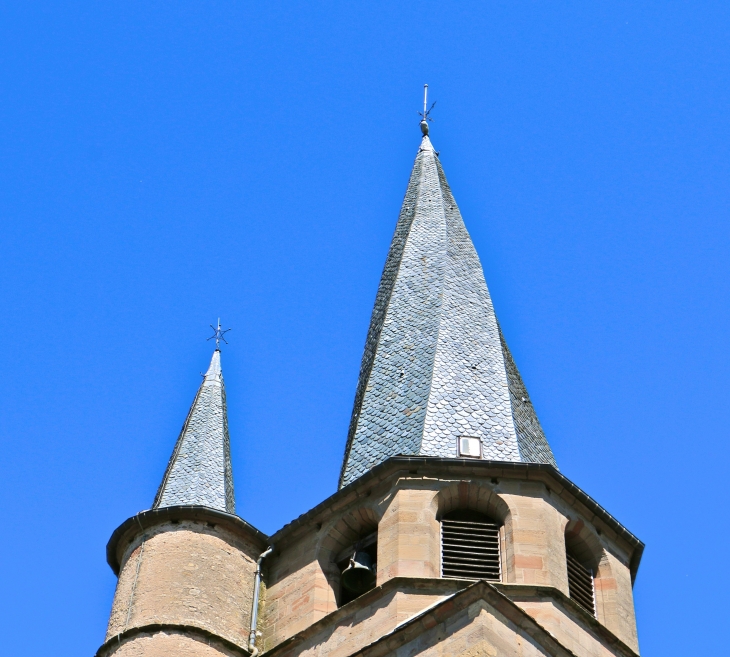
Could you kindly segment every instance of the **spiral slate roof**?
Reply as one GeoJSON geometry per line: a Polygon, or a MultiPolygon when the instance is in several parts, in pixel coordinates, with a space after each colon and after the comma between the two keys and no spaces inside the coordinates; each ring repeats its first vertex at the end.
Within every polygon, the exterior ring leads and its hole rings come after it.
{"type": "Polygon", "coordinates": [[[460,436],[480,437],[483,460],[537,462],[557,466],[526,389],[502,335],[478,257],[428,135],[424,137],[417,155],[378,290],[365,346],[339,486],[347,485],[387,458],[397,455],[457,457],[457,441],[460,436]]]}
{"type": "Polygon", "coordinates": [[[215,350],[209,368],[194,400],[180,434],[152,508],[182,505],[198,505],[231,513],[235,513],[235,508],[225,390],[220,361],[220,351],[215,350]]]}

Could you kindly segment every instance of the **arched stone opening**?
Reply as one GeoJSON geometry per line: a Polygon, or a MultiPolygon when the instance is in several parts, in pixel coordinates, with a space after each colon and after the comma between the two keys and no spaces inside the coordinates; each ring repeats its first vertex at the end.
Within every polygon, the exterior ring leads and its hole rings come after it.
{"type": "Polygon", "coordinates": [[[595,608],[595,617],[602,624],[632,647],[637,645],[630,573],[626,559],[621,557],[612,546],[611,542],[603,540],[597,531],[580,519],[573,519],[568,522],[565,529],[566,552],[578,555],[586,566],[593,571],[593,577],[595,608]]]}
{"type": "Polygon", "coordinates": [[[439,521],[444,515],[458,509],[472,510],[486,515],[502,524],[506,523],[510,513],[510,509],[504,500],[490,488],[485,485],[469,481],[461,481],[452,484],[440,490],[434,500],[436,517],[439,521]]]}
{"type": "Polygon", "coordinates": [[[594,574],[598,572],[601,559],[603,552],[603,547],[600,540],[595,532],[587,527],[583,521],[579,519],[577,520],[570,520],[567,524],[565,530],[565,536],[566,550],[568,550],[587,568],[593,571],[594,574]]]}
{"type": "Polygon", "coordinates": [[[371,557],[373,570],[376,566],[377,544],[377,534],[380,515],[378,510],[370,506],[364,506],[347,513],[336,520],[323,532],[324,537],[319,547],[318,554],[318,560],[329,586],[333,608],[340,606],[353,598],[351,594],[343,593],[341,585],[341,575],[350,556],[357,550],[363,551],[371,557]]]}
{"type": "Polygon", "coordinates": [[[599,619],[602,612],[599,591],[601,587],[601,570],[605,574],[610,567],[604,557],[605,551],[596,533],[581,520],[573,520],[568,521],[565,530],[565,543],[569,596],[583,608],[599,619]]]}
{"type": "Polygon", "coordinates": [[[441,526],[439,571],[442,577],[462,577],[495,581],[508,581],[509,565],[507,542],[511,533],[510,510],[505,501],[488,486],[471,481],[460,481],[441,489],[434,499],[435,515],[441,526]],[[468,566],[462,569],[461,563],[468,566]]]}

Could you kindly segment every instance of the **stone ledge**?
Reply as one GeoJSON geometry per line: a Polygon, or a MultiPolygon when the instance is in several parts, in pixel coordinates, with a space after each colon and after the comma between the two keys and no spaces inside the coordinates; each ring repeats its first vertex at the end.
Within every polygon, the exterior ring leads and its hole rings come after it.
{"type": "MultiPolygon", "coordinates": [[[[485,581],[479,581],[397,626],[394,630],[372,643],[352,653],[349,657],[383,657],[393,654],[402,646],[457,613],[466,609],[472,604],[481,600],[485,601],[510,621],[525,632],[537,643],[547,649],[548,653],[557,657],[579,657],[567,648],[523,610],[493,586],[485,581]]],[[[265,655],[273,655],[273,651],[265,655]]]]}
{"type": "MultiPolygon", "coordinates": [[[[273,657],[292,648],[298,643],[302,643],[327,627],[336,624],[349,616],[354,616],[378,600],[395,591],[408,592],[419,592],[449,596],[446,600],[430,606],[412,618],[401,623],[380,640],[354,654],[365,655],[365,651],[429,614],[442,614],[438,610],[445,604],[454,601],[466,592],[481,586],[478,590],[490,590],[499,595],[499,599],[484,597],[508,618],[524,629],[532,623],[539,629],[538,634],[545,633],[569,655],[573,655],[523,609],[514,600],[536,601],[546,597],[555,600],[565,609],[566,615],[583,627],[587,632],[596,634],[609,646],[624,657],[638,657],[640,656],[586,611],[558,589],[548,586],[513,584],[493,582],[437,578],[421,578],[395,577],[334,611],[265,652],[262,657],[273,657]],[[510,603],[505,607],[504,601],[497,604],[493,601],[502,599],[510,603]]],[[[470,595],[466,607],[473,602],[470,595]]]]}
{"type": "Polygon", "coordinates": [[[592,615],[558,589],[553,587],[540,585],[514,584],[495,582],[491,585],[513,601],[539,601],[545,598],[550,598],[558,603],[570,618],[575,621],[585,629],[599,635],[606,643],[627,657],[638,657],[637,653],[603,625],[592,615]]]}
{"type": "Polygon", "coordinates": [[[349,616],[353,616],[365,608],[392,592],[403,591],[421,591],[432,594],[453,595],[473,584],[474,582],[467,580],[428,578],[394,577],[323,617],[299,632],[281,642],[263,654],[268,655],[273,655],[282,650],[290,648],[293,644],[305,641],[330,625],[335,624],[349,616]]]}
{"type": "Polygon", "coordinates": [[[245,648],[207,630],[196,626],[180,624],[167,624],[155,623],[131,628],[110,638],[97,650],[95,657],[106,657],[113,648],[139,636],[152,636],[163,632],[179,634],[200,640],[205,640],[209,645],[211,641],[220,645],[235,655],[242,657],[248,657],[251,653],[245,648]]]}
{"type": "Polygon", "coordinates": [[[269,537],[264,534],[238,516],[204,506],[182,505],[176,506],[162,507],[141,512],[123,522],[113,533],[108,542],[106,548],[107,562],[117,576],[119,575],[121,552],[139,533],[151,527],[167,522],[177,520],[186,520],[212,523],[230,531],[251,541],[263,551],[269,544],[269,537]]]}

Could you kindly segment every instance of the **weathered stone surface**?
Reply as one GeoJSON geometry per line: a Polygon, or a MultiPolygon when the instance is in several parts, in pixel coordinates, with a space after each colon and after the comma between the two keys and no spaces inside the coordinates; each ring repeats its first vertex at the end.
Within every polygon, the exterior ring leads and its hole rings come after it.
{"type": "Polygon", "coordinates": [[[261,628],[264,635],[263,640],[266,648],[277,644],[309,626],[337,609],[336,591],[325,570],[332,565],[330,556],[339,550],[339,542],[329,549],[322,545],[324,535],[312,533],[292,544],[281,545],[268,565],[266,598],[261,619],[261,628]],[[320,558],[326,552],[327,558],[320,558]]]}
{"type": "MultiPolygon", "coordinates": [[[[572,653],[558,645],[542,645],[534,640],[523,628],[504,616],[484,601],[478,601],[431,627],[427,627],[415,638],[394,650],[386,653],[395,657],[403,657],[417,654],[422,657],[574,657],[572,653]]],[[[372,651],[364,651],[365,655],[372,651]]]]}
{"type": "Polygon", "coordinates": [[[545,596],[542,600],[519,601],[517,604],[554,636],[563,645],[569,650],[581,657],[611,657],[622,654],[626,655],[631,654],[601,641],[599,637],[579,622],[573,614],[567,613],[565,607],[549,596],[545,596]]]}
{"type": "Polygon", "coordinates": [[[638,652],[638,640],[630,574],[624,564],[612,551],[603,550],[595,581],[595,588],[596,606],[598,618],[605,626],[620,638],[628,645],[638,652]]]}
{"type": "Polygon", "coordinates": [[[567,599],[566,531],[579,534],[584,546],[583,559],[595,559],[596,567],[597,614],[593,627],[585,624],[585,613],[570,603],[563,615],[579,614],[562,624],[574,644],[586,642],[592,646],[589,655],[627,655],[637,651],[629,565],[631,547],[577,501],[574,495],[567,501],[556,479],[538,480],[539,470],[528,478],[532,465],[515,472],[496,467],[476,477],[477,467],[467,462],[456,462],[451,466],[420,473],[394,470],[391,478],[372,483],[365,479],[336,495],[349,502],[333,501],[301,525],[273,537],[279,548],[268,563],[266,600],[262,628],[266,650],[288,646],[283,654],[339,655],[379,633],[391,632],[405,619],[396,608],[415,616],[447,593],[414,589],[405,582],[449,582],[463,589],[467,584],[462,581],[440,579],[440,517],[454,509],[469,509],[486,514],[501,524],[502,579],[507,597],[511,586],[531,586],[554,592],[541,598],[533,593],[523,607],[531,615],[535,609],[551,618],[556,599],[567,599]],[[370,593],[341,608],[337,606],[339,575],[332,557],[377,527],[377,584],[385,593],[370,602],[370,593]],[[397,589],[388,588],[391,581],[397,582],[397,589]],[[622,641],[630,650],[616,647],[622,641]],[[600,625],[605,636],[595,632],[600,625]]]}
{"type": "Polygon", "coordinates": [[[277,654],[291,656],[297,655],[339,657],[346,657],[355,653],[364,646],[374,642],[393,630],[396,626],[447,597],[443,594],[412,590],[407,593],[392,589],[369,605],[355,607],[350,614],[343,614],[331,623],[326,624],[301,642],[295,642],[288,650],[285,645],[277,654]]]}
{"type": "Polygon", "coordinates": [[[156,624],[190,625],[203,629],[239,645],[246,645],[250,618],[256,553],[257,549],[232,534],[202,524],[182,521],[177,524],[168,523],[147,531],[128,548],[122,566],[107,633],[107,639],[133,628],[156,624]]]}
{"type": "Polygon", "coordinates": [[[373,657],[388,655],[421,655],[512,656],[544,655],[567,657],[635,657],[636,653],[619,641],[560,593],[551,594],[552,588],[516,587],[517,604],[510,600],[510,587],[505,585],[492,586],[485,583],[467,585],[462,582],[460,590],[448,589],[449,580],[409,578],[396,578],[316,623],[266,653],[272,657],[343,657],[354,655],[373,657]]]}
{"type": "Polygon", "coordinates": [[[136,636],[115,646],[110,646],[109,650],[105,652],[105,657],[240,657],[243,653],[230,651],[220,644],[212,641],[180,632],[155,632],[155,633],[136,636]]]}
{"type": "Polygon", "coordinates": [[[434,491],[403,488],[394,492],[387,505],[378,529],[378,584],[398,576],[412,577],[440,577],[440,526],[433,512],[434,491]]]}

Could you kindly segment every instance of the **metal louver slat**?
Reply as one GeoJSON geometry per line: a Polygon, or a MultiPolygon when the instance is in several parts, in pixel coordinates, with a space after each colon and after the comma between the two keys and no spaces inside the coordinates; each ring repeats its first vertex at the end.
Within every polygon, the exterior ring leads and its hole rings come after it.
{"type": "Polygon", "coordinates": [[[442,577],[447,578],[472,579],[482,579],[493,581],[501,581],[501,569],[499,527],[496,523],[445,519],[441,521],[442,555],[442,577]]]}
{"type": "Polygon", "coordinates": [[[567,553],[567,562],[569,593],[570,598],[576,602],[590,613],[595,616],[594,582],[592,572],[586,568],[574,557],[569,553],[567,553]]]}

